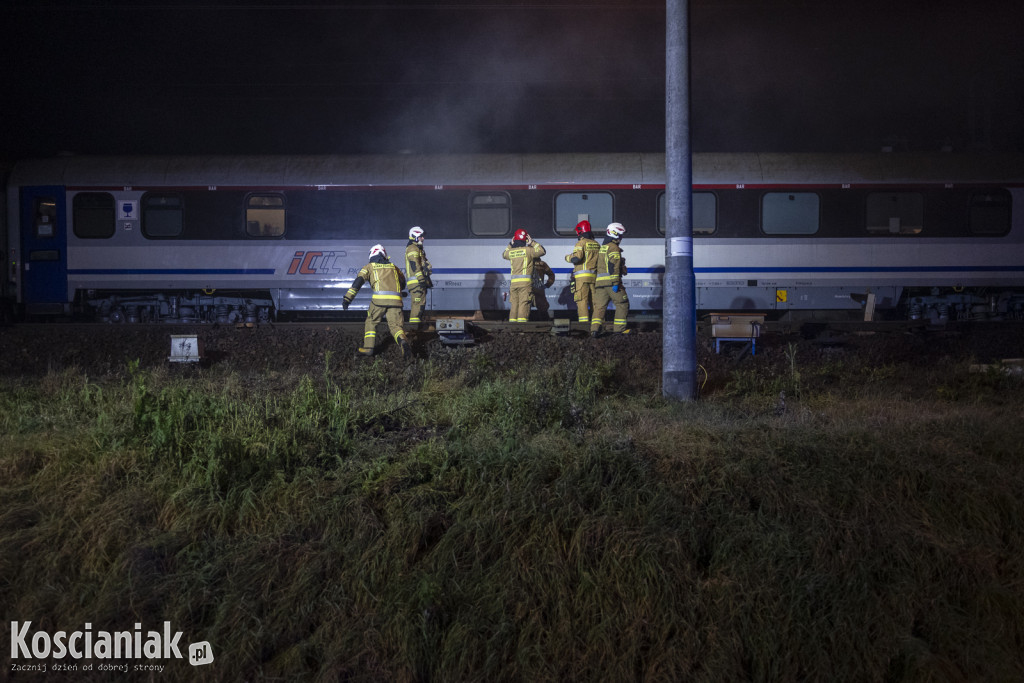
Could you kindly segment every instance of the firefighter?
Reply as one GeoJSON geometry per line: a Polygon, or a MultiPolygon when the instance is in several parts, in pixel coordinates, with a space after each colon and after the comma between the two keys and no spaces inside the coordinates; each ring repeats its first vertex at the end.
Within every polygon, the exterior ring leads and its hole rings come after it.
{"type": "Polygon", "coordinates": [[[589,323],[591,318],[590,312],[593,306],[593,298],[598,256],[601,247],[593,238],[591,226],[589,220],[581,220],[575,227],[578,240],[571,253],[564,258],[575,267],[571,275],[571,285],[578,310],[578,318],[581,323],[589,323]]]}
{"type": "Polygon", "coordinates": [[[556,277],[554,272],[546,262],[541,259],[537,259],[534,263],[534,272],[531,284],[532,292],[531,291],[532,304],[537,310],[541,318],[545,319],[549,318],[548,312],[550,308],[550,304],[547,299],[545,290],[550,288],[554,284],[556,277]]]}
{"type": "Polygon", "coordinates": [[[421,316],[425,307],[427,290],[433,287],[431,276],[431,265],[425,254],[424,245],[424,230],[417,225],[409,230],[409,239],[405,253],[407,285],[411,301],[409,323],[412,330],[420,330],[423,322],[421,316]]]}
{"type": "Polygon", "coordinates": [[[532,287],[535,261],[546,253],[544,247],[532,239],[524,229],[515,230],[512,242],[504,249],[502,257],[511,262],[510,307],[509,322],[528,322],[532,295],[532,287]]]}
{"type": "Polygon", "coordinates": [[[622,277],[628,273],[620,244],[626,230],[621,223],[614,222],[607,225],[605,241],[600,246],[594,295],[594,313],[591,325],[591,335],[596,338],[601,334],[607,305],[610,301],[615,305],[613,328],[614,334],[628,334],[632,331],[626,328],[629,309],[629,303],[627,294],[622,283],[622,277]]]}
{"type": "Polygon", "coordinates": [[[376,244],[369,250],[369,262],[358,273],[352,285],[343,298],[343,307],[346,311],[364,282],[370,281],[373,292],[364,329],[364,343],[357,351],[362,355],[373,356],[376,344],[376,328],[385,318],[391,333],[401,349],[403,356],[408,361],[412,356],[411,346],[403,330],[402,299],[402,291],[406,285],[405,278],[401,272],[389,259],[382,244],[376,244]]]}

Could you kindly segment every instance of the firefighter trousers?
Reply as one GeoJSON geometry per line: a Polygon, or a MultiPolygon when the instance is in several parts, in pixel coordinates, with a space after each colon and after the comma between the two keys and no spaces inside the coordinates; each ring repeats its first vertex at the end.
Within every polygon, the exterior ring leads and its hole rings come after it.
{"type": "Polygon", "coordinates": [[[577,306],[579,322],[584,323],[590,322],[591,316],[590,312],[592,308],[596,312],[596,308],[594,305],[594,294],[595,286],[593,280],[582,280],[577,277],[574,298],[577,306]]]}
{"type": "Polygon", "coordinates": [[[364,348],[373,349],[376,345],[376,330],[380,323],[386,319],[389,330],[396,342],[406,337],[403,328],[403,310],[401,306],[384,306],[371,302],[368,309],[368,314],[364,328],[364,348]]]}
{"type": "Polygon", "coordinates": [[[609,303],[614,303],[614,314],[613,331],[620,332],[626,329],[627,318],[629,311],[629,301],[625,289],[620,285],[618,292],[614,292],[611,285],[595,287],[594,298],[594,312],[591,327],[592,332],[600,331],[604,322],[606,309],[609,303]]]}
{"type": "Polygon", "coordinates": [[[415,329],[419,326],[422,321],[421,317],[426,304],[427,288],[424,286],[409,287],[410,302],[410,311],[409,324],[415,329]]]}
{"type": "Polygon", "coordinates": [[[528,284],[510,287],[510,307],[509,322],[527,322],[529,318],[532,295],[532,285],[528,284]]]}

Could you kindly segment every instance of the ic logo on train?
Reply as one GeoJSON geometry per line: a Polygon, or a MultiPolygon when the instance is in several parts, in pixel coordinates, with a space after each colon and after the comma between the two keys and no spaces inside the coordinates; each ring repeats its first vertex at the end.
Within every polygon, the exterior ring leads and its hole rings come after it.
{"type": "Polygon", "coordinates": [[[348,254],[344,251],[295,251],[287,271],[287,275],[324,275],[329,274],[334,275],[341,274],[343,270],[347,271],[352,269],[345,269],[339,261],[348,254]]]}

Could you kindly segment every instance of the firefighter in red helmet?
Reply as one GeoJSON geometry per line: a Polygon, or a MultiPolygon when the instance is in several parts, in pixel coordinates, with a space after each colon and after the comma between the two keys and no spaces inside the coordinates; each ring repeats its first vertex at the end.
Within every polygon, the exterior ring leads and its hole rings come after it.
{"type": "Polygon", "coordinates": [[[513,239],[503,251],[502,257],[511,262],[510,305],[509,322],[528,322],[531,304],[534,269],[534,263],[547,252],[540,243],[533,240],[525,230],[519,229],[514,232],[513,239]]]}
{"type": "Polygon", "coordinates": [[[600,246],[593,238],[591,226],[589,220],[581,220],[575,227],[578,240],[571,253],[566,256],[565,260],[575,266],[571,275],[574,291],[574,298],[578,311],[578,318],[581,323],[589,323],[591,319],[591,310],[593,306],[593,298],[598,258],[600,246]]]}
{"type": "Polygon", "coordinates": [[[406,286],[405,276],[389,259],[383,246],[377,243],[369,250],[369,263],[360,270],[352,285],[343,298],[343,308],[347,310],[352,301],[363,284],[369,280],[373,291],[364,330],[364,345],[358,349],[359,353],[370,356],[374,354],[376,343],[376,329],[380,322],[386,319],[390,331],[401,350],[406,361],[412,357],[412,349],[403,329],[402,292],[406,286]]]}

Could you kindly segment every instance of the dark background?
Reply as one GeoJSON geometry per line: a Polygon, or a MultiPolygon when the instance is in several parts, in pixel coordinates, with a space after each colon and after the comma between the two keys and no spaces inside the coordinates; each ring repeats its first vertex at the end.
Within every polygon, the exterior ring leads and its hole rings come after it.
{"type": "MultiPolygon", "coordinates": [[[[664,147],[665,9],[664,2],[508,1],[324,3],[14,2],[0,7],[0,89],[0,161],[55,154],[282,153],[661,151],[664,147]]],[[[691,0],[692,143],[694,151],[872,151],[882,149],[1024,151],[1024,4],[1018,0],[846,2],[779,0],[691,0]]]]}

